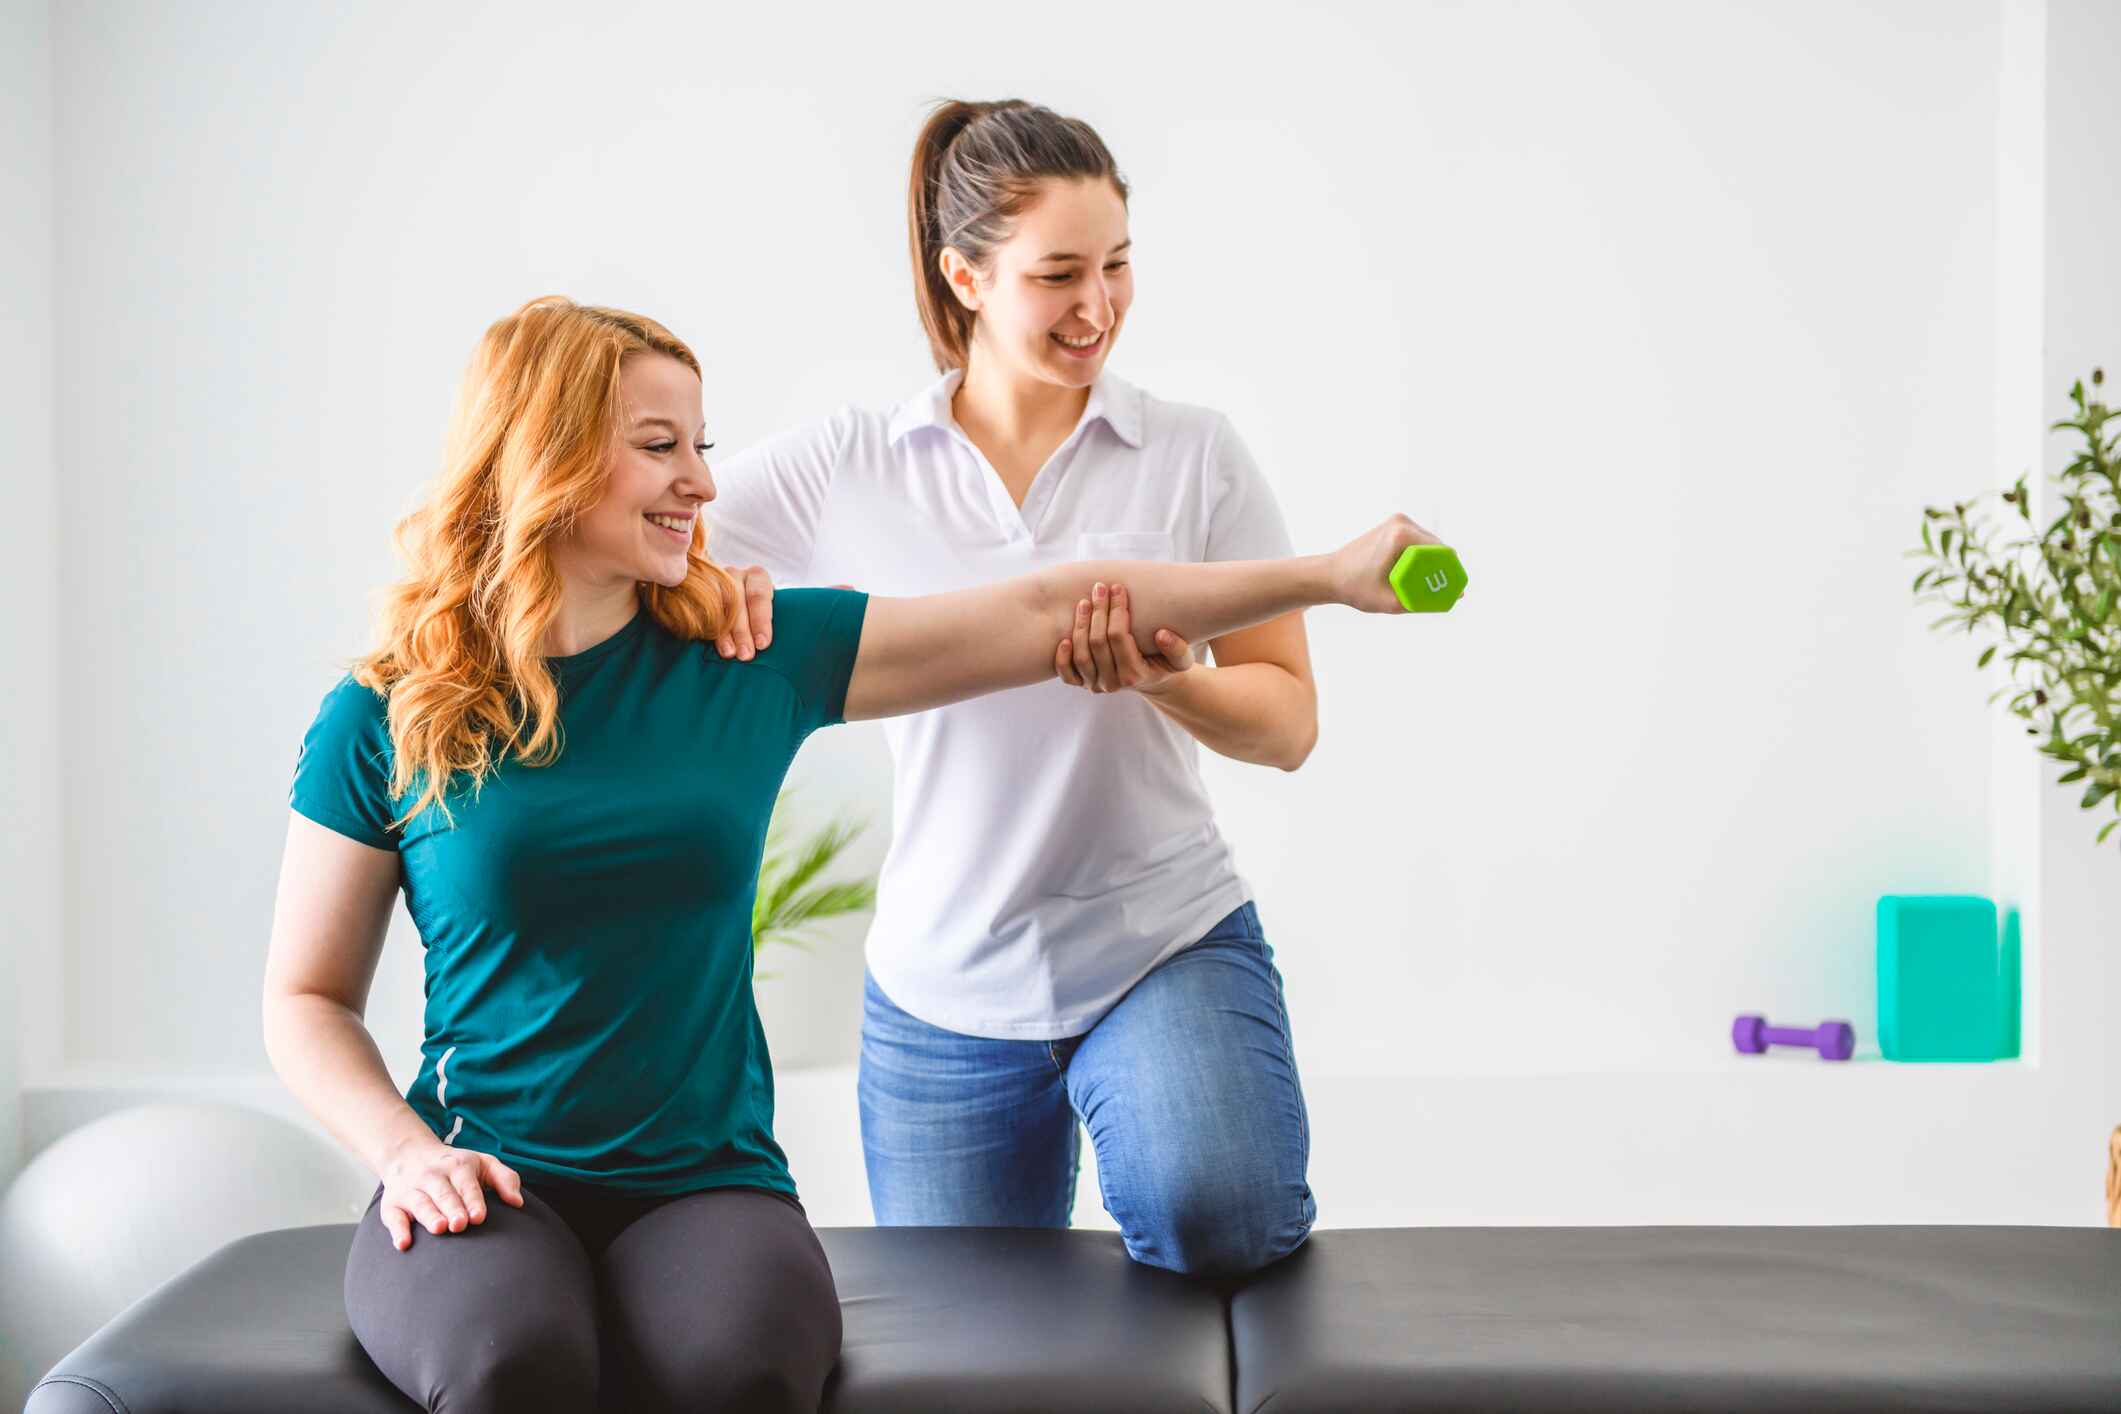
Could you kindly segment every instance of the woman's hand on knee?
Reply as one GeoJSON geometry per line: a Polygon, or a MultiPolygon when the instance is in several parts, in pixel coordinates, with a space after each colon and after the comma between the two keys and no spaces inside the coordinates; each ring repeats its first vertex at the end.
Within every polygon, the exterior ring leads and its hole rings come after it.
{"type": "Polygon", "coordinates": [[[392,1237],[394,1246],[402,1252],[411,1246],[411,1224],[416,1221],[435,1235],[462,1231],[470,1225],[483,1222],[486,1215],[485,1188],[490,1186],[510,1206],[522,1207],[524,1200],[520,1175],[492,1155],[444,1144],[432,1138],[410,1140],[392,1153],[379,1176],[384,1186],[377,1215],[392,1237]]]}

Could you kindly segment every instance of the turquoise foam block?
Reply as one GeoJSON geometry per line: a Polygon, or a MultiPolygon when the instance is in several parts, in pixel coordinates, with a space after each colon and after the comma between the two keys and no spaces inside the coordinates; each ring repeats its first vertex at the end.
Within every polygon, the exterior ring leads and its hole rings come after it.
{"type": "Polygon", "coordinates": [[[2019,911],[2013,907],[2006,914],[1999,960],[1999,993],[2001,1012],[1999,1031],[1999,1058],[2016,1058],[2020,1055],[2022,1002],[2021,997],[2021,960],[2022,952],[2019,911]]]}
{"type": "Polygon", "coordinates": [[[2018,1054],[2018,915],[2014,909],[2000,938],[1996,904],[1985,897],[1969,895],[1889,895],[1879,897],[1877,908],[1878,1039],[1884,1057],[1896,1061],[1988,1061],[2018,1054]]]}

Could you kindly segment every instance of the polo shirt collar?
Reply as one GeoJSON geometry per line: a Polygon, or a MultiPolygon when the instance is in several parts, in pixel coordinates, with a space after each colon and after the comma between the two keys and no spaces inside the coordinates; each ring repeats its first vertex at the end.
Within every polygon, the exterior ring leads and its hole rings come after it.
{"type": "MultiPolygon", "coordinates": [[[[1092,386],[1079,426],[1101,419],[1112,431],[1130,446],[1139,450],[1144,444],[1143,395],[1139,389],[1109,372],[1101,372],[1092,386]]],[[[887,429],[887,439],[894,444],[918,428],[954,426],[950,400],[963,379],[963,369],[952,369],[925,390],[899,404],[887,429]]]]}

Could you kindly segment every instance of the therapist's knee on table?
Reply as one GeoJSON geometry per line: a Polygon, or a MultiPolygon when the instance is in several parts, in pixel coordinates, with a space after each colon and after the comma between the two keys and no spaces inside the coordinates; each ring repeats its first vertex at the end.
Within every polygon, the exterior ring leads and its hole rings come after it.
{"type": "Polygon", "coordinates": [[[1201,1174],[1198,1181],[1170,1186],[1134,1205],[1122,1231],[1129,1253],[1138,1261],[1191,1276],[1226,1277],[1253,1272],[1289,1254],[1304,1241],[1311,1228],[1315,1206],[1304,1184],[1241,1184],[1201,1174]]]}

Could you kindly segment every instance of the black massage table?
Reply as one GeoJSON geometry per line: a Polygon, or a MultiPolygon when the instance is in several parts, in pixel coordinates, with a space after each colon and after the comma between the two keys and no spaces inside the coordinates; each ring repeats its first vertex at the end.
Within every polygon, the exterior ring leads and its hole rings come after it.
{"type": "MultiPolygon", "coordinates": [[[[1895,1227],[1543,1227],[1320,1230],[1293,1256],[1248,1279],[1218,1285],[1137,1266],[1110,1232],[995,1229],[821,1228],[843,1306],[845,1343],[824,1406],[838,1414],[971,1414],[975,1411],[1093,1411],[1097,1414],[1350,1414],[1395,1411],[1966,1411],[2121,1411],[2121,1231],[2086,1227],[1907,1226],[1895,1227]]],[[[416,1409],[377,1373],[346,1327],[341,1291],[350,1224],[273,1231],[236,1241],[136,1303],[60,1362],[31,1393],[25,1414],[400,1414],[416,1409]]]]}

